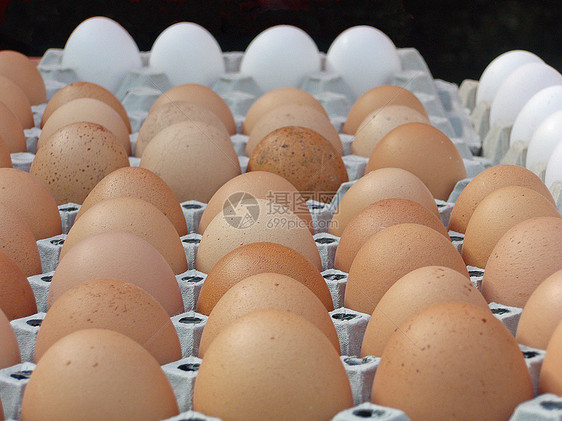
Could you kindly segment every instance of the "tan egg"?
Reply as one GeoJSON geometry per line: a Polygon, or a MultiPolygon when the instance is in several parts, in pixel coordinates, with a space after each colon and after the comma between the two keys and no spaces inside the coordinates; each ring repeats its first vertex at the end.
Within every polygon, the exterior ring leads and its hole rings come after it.
{"type": "Polygon", "coordinates": [[[34,127],[34,121],[30,103],[24,91],[15,83],[11,80],[5,77],[0,75],[0,102],[4,103],[17,117],[19,119],[20,123],[25,130],[34,127]]]}
{"type": "Polygon", "coordinates": [[[187,235],[187,230],[186,221],[180,205],[174,193],[168,185],[159,177],[151,171],[143,168],[135,167],[125,167],[116,170],[108,174],[100,181],[95,186],[90,192],[84,201],[76,217],[79,218],[83,213],[94,205],[103,200],[119,197],[136,197],[152,204],[158,208],[172,222],[180,236],[187,235]]]}
{"type": "Polygon", "coordinates": [[[328,117],[328,115],[320,102],[309,93],[301,89],[287,87],[289,88],[280,88],[269,91],[258,98],[252,105],[246,114],[242,129],[243,134],[249,135],[258,121],[266,114],[279,106],[289,104],[300,104],[309,106],[323,113],[328,117]]]}
{"type": "Polygon", "coordinates": [[[562,285],[562,268],[542,281],[527,300],[517,327],[516,340],[521,344],[540,349],[546,349],[549,341],[555,329],[562,320],[562,285]]]}
{"type": "Polygon", "coordinates": [[[27,151],[26,141],[23,128],[16,114],[9,109],[4,103],[0,102],[0,136],[4,141],[10,153],[23,152],[27,151]]]}
{"type": "Polygon", "coordinates": [[[199,122],[192,122],[184,121],[167,127],[158,133],[152,140],[145,150],[140,162],[140,167],[145,168],[153,172],[164,180],[174,192],[179,201],[196,200],[207,203],[219,188],[225,183],[241,173],[240,164],[232,143],[227,133],[212,126],[199,122]]]}
{"type": "Polygon", "coordinates": [[[31,105],[37,105],[47,103],[46,89],[44,81],[35,64],[27,57],[19,52],[8,50],[4,50],[0,52],[0,75],[4,76],[16,83],[25,93],[31,105]]]}
{"type": "Polygon", "coordinates": [[[517,186],[509,186],[495,190],[483,199],[475,210],[467,226],[462,248],[462,255],[467,265],[485,268],[489,257],[497,242],[508,230],[524,220],[541,216],[560,217],[560,214],[554,205],[544,196],[529,188],[517,186]]]}
{"type": "Polygon", "coordinates": [[[446,201],[459,180],[466,178],[467,174],[462,157],[453,142],[442,132],[429,124],[423,123],[405,123],[392,130],[381,139],[372,151],[365,172],[387,167],[396,167],[405,169],[413,173],[424,182],[435,198],[446,201]]]}
{"type": "Polygon", "coordinates": [[[84,419],[85,415],[90,419],[118,420],[129,419],[164,419],[177,415],[179,411],[173,389],[157,361],[149,352],[132,339],[120,333],[105,329],[84,329],[72,333],[57,341],[43,356],[33,371],[25,390],[22,402],[22,419],[31,421],[49,419],[84,419]]]}
{"type": "Polygon", "coordinates": [[[347,134],[355,134],[360,125],[370,113],[379,109],[389,106],[406,106],[415,110],[428,118],[428,114],[423,105],[412,92],[404,88],[393,85],[382,85],[369,90],[356,100],[348,114],[343,130],[347,134]]]}
{"type": "Polygon", "coordinates": [[[470,303],[446,302],[428,307],[418,313],[401,326],[401,331],[392,334],[384,351],[374,379],[371,400],[377,404],[403,410],[411,420],[474,420],[481,419],[508,420],[517,405],[534,397],[532,383],[522,354],[515,340],[507,328],[491,314],[490,310],[470,303]]]}
{"type": "Polygon", "coordinates": [[[119,168],[128,167],[129,163],[127,152],[111,131],[96,123],[84,122],[77,122],[62,127],[43,142],[42,146],[37,152],[30,169],[30,173],[44,182],[52,193],[58,205],[69,203],[81,204],[96,185],[100,181],[107,175],[119,168]]]}
{"type": "Polygon", "coordinates": [[[248,163],[247,171],[266,171],[278,174],[288,180],[308,200],[313,199],[320,202],[330,203],[341,184],[348,181],[348,174],[344,163],[338,151],[321,135],[313,130],[304,127],[286,126],[275,130],[264,137],[253,150],[248,163]]]}
{"type": "Polygon", "coordinates": [[[408,123],[415,122],[430,124],[428,117],[412,108],[404,105],[389,105],[376,110],[367,115],[356,131],[351,147],[353,154],[365,157],[370,157],[374,148],[386,134],[400,125],[408,123]]]}
{"type": "Polygon", "coordinates": [[[245,315],[257,310],[265,310],[270,309],[291,312],[303,317],[323,332],[330,341],[338,353],[340,353],[340,345],[334,324],[327,310],[313,292],[301,283],[288,276],[276,273],[262,273],[245,278],[229,289],[217,303],[210,314],[202,334],[198,357],[203,358],[208,348],[218,334],[231,324],[245,315]]]}
{"type": "Polygon", "coordinates": [[[262,199],[251,198],[247,199],[240,197],[238,203],[233,203],[225,208],[222,213],[215,216],[203,234],[198,250],[196,260],[196,268],[207,274],[219,260],[228,253],[238,247],[255,242],[274,242],[294,249],[313,263],[318,270],[322,270],[321,259],[313,237],[308,228],[299,217],[284,206],[262,199]]]}
{"type": "Polygon", "coordinates": [[[208,274],[200,292],[197,304],[197,312],[209,315],[217,303],[228,290],[247,277],[263,273],[270,272],[286,275],[300,282],[311,290],[318,298],[329,312],[334,309],[330,292],[327,285],[318,268],[302,255],[290,247],[270,242],[254,242],[234,249],[228,253],[216,263],[208,274]]]}
{"type": "Polygon", "coordinates": [[[354,217],[371,204],[383,199],[394,198],[408,199],[419,203],[438,217],[439,213],[435,200],[426,185],[417,177],[408,171],[398,168],[383,168],[366,174],[354,183],[341,200],[330,224],[329,232],[334,235],[341,236],[346,227],[354,217]]]}
{"type": "Polygon", "coordinates": [[[402,223],[415,223],[427,226],[442,234],[445,238],[449,240],[448,232],[439,218],[420,204],[411,200],[393,198],[380,200],[368,206],[350,221],[341,236],[339,244],[336,250],[334,268],[348,272],[358,251],[372,235],[390,226],[402,223]]]}
{"type": "Polygon", "coordinates": [[[481,291],[488,302],[496,302],[506,305],[518,307],[524,307],[527,301],[535,289],[548,277],[562,268],[562,219],[558,217],[539,217],[525,220],[512,227],[498,240],[491,254],[485,269],[481,291]]]}
{"type": "Polygon", "coordinates": [[[314,234],[311,215],[305,199],[295,187],[291,183],[281,176],[270,172],[260,171],[252,171],[237,176],[228,181],[219,188],[209,201],[204,211],[199,224],[199,233],[202,234],[210,222],[217,214],[221,212],[226,202],[231,195],[243,192],[247,193],[256,198],[267,199],[283,205],[287,207],[302,219],[314,234]]]}
{"type": "Polygon", "coordinates": [[[548,189],[538,176],[531,171],[523,167],[515,165],[496,165],[483,171],[475,177],[469,183],[462,191],[456,201],[451,214],[449,224],[449,229],[464,234],[469,221],[474,211],[480,202],[489,194],[493,191],[503,187],[513,185],[530,188],[545,196],[550,201],[554,204],[554,200],[548,189]]]}
{"type": "Polygon", "coordinates": [[[450,241],[436,231],[423,225],[408,223],[391,226],[371,236],[358,252],[350,267],[344,302],[346,307],[363,313],[372,314],[381,299],[391,286],[403,276],[415,269],[426,266],[444,266],[457,271],[468,279],[469,275],[465,265],[459,253],[450,241]]]}
{"type": "Polygon", "coordinates": [[[332,419],[338,412],[354,406],[349,381],[338,353],[324,334],[315,326],[301,316],[289,312],[274,310],[262,310],[250,313],[229,325],[217,336],[207,351],[199,369],[194,388],[193,409],[209,416],[227,419],[262,420],[266,413],[269,420],[285,420],[289,419],[324,420],[332,419]]]}
{"type": "Polygon", "coordinates": [[[34,295],[30,285],[25,275],[14,261],[11,260],[4,252],[0,252],[0,308],[10,320],[28,316],[37,313],[37,308],[34,295]]]}
{"type": "Polygon", "coordinates": [[[541,369],[539,381],[539,394],[552,393],[562,397],[562,366],[559,361],[562,361],[562,322],[560,322],[551,337],[547,347],[545,357],[541,369]]]}
{"type": "Polygon", "coordinates": [[[5,205],[23,217],[33,232],[36,240],[48,238],[62,233],[62,224],[56,201],[52,194],[44,183],[36,177],[24,171],[10,168],[0,168],[0,203],[5,205]]]}
{"type": "Polygon", "coordinates": [[[145,240],[160,252],[177,275],[188,270],[186,256],[180,238],[175,228],[168,218],[153,205],[141,199],[130,197],[120,197],[102,201],[93,206],[76,221],[69,232],[60,253],[61,260],[71,248],[80,241],[95,234],[111,231],[127,232],[138,236],[145,240]]]}
{"type": "MultiPolygon", "coordinates": [[[[20,363],[21,359],[19,347],[15,334],[9,320],[0,308],[0,342],[2,345],[0,348],[0,369],[7,368],[20,363]]],[[[3,414],[0,400],[0,416],[4,415],[3,414]]]]}
{"type": "Polygon", "coordinates": [[[13,168],[10,152],[6,143],[2,137],[0,135],[0,168],[13,168]]]}
{"type": "Polygon", "coordinates": [[[236,134],[236,125],[231,110],[223,98],[210,88],[204,85],[192,83],[176,86],[163,93],[154,103],[150,109],[149,114],[157,108],[167,103],[185,101],[207,108],[217,116],[223,123],[230,135],[236,134]]]}
{"type": "Polygon", "coordinates": [[[55,111],[61,106],[73,100],[81,98],[90,98],[100,100],[115,110],[119,115],[125,124],[129,132],[131,132],[131,126],[129,117],[123,105],[114,94],[100,85],[91,82],[83,81],[77,81],[67,85],[55,93],[55,95],[49,100],[42,116],[41,127],[43,127],[51,115],[55,111]]]}
{"type": "Polygon", "coordinates": [[[408,273],[395,282],[382,297],[371,316],[364,335],[361,351],[363,357],[368,355],[381,356],[389,339],[408,319],[431,305],[449,301],[464,302],[471,303],[485,309],[489,310],[487,302],[475,286],[464,276],[452,269],[440,266],[426,266],[414,270],[408,273]]]}
{"type": "Polygon", "coordinates": [[[38,149],[58,130],[63,127],[70,124],[80,122],[88,122],[95,123],[102,126],[112,132],[125,149],[127,156],[131,155],[131,146],[128,129],[118,113],[112,107],[97,99],[91,98],[79,98],[68,102],[57,108],[51,115],[43,127],[37,145],[38,149]]]}
{"type": "Polygon", "coordinates": [[[276,107],[261,117],[259,121],[255,124],[249,136],[245,151],[247,156],[251,156],[254,149],[264,137],[275,130],[287,126],[296,126],[308,128],[318,133],[326,139],[336,150],[341,155],[343,155],[343,146],[337,130],[332,124],[326,114],[309,105],[290,103],[276,107]]]}
{"type": "Polygon", "coordinates": [[[217,132],[220,132],[222,137],[228,137],[228,131],[220,118],[204,106],[185,101],[177,101],[164,104],[156,108],[147,116],[142,125],[139,131],[134,155],[141,158],[147,146],[158,133],[164,129],[174,124],[181,122],[189,122],[196,127],[201,127],[200,131],[206,131],[208,126],[215,128],[217,132]]]}
{"type": "Polygon", "coordinates": [[[48,298],[48,309],[61,296],[68,290],[86,281],[104,278],[116,278],[133,284],[143,289],[152,295],[162,306],[166,310],[170,317],[184,312],[184,306],[180,290],[173,271],[168,263],[155,247],[137,235],[116,231],[102,233],[90,236],[80,241],[61,258],[52,278],[48,298]]]}

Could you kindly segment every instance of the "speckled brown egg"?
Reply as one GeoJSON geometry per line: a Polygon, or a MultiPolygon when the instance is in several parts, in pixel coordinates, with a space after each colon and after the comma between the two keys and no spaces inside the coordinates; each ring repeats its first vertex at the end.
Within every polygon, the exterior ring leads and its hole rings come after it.
{"type": "Polygon", "coordinates": [[[47,103],[46,88],[43,78],[38,70],[36,65],[27,57],[19,52],[8,50],[4,50],[0,52],[0,74],[15,82],[25,93],[31,105],[37,105],[47,103]]]}
{"type": "Polygon", "coordinates": [[[547,347],[545,357],[541,369],[539,381],[539,391],[541,394],[548,393],[552,393],[562,397],[562,366],[560,362],[562,359],[562,323],[561,321],[552,335],[547,347]]]}
{"type": "Polygon", "coordinates": [[[37,313],[36,301],[30,285],[25,275],[16,263],[11,260],[5,253],[0,252],[0,308],[10,320],[28,316],[37,313]]]}
{"type": "Polygon", "coordinates": [[[6,143],[2,137],[0,135],[0,168],[13,168],[10,152],[6,143]]]}
{"type": "MultiPolygon", "coordinates": [[[[15,334],[9,320],[0,308],[0,343],[2,343],[2,347],[0,347],[0,369],[7,368],[20,363],[21,359],[19,347],[15,334]]],[[[3,415],[2,408],[0,402],[0,415],[3,415]]]]}
{"type": "Polygon", "coordinates": [[[0,102],[0,136],[4,141],[10,153],[23,152],[27,151],[26,141],[23,128],[17,116],[4,103],[0,102]]]}
{"type": "Polygon", "coordinates": [[[18,118],[23,128],[28,129],[34,127],[34,121],[30,103],[24,91],[15,83],[11,80],[3,76],[0,76],[0,102],[4,103],[18,118]]]}

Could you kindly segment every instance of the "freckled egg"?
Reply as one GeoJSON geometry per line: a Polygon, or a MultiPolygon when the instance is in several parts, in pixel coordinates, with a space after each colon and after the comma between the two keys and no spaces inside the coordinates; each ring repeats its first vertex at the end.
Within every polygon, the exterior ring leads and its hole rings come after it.
{"type": "Polygon", "coordinates": [[[541,394],[547,393],[551,393],[562,396],[562,371],[560,363],[562,356],[562,322],[560,322],[557,327],[550,340],[546,349],[545,357],[541,369],[539,383],[539,389],[541,394]]]}
{"type": "MultiPolygon", "coordinates": [[[[0,348],[0,369],[10,367],[21,362],[21,359],[19,347],[15,334],[9,320],[0,308],[0,340],[2,344],[0,348]]],[[[0,415],[3,415],[2,409],[0,400],[0,415]]]]}
{"type": "Polygon", "coordinates": [[[25,275],[15,262],[10,259],[4,252],[0,252],[0,308],[9,320],[25,317],[37,313],[35,297],[28,281],[25,275]]]}
{"type": "Polygon", "coordinates": [[[27,148],[24,130],[17,116],[4,103],[0,102],[0,136],[6,144],[7,148],[10,153],[21,152],[26,152],[27,148]]]}
{"type": "Polygon", "coordinates": [[[23,128],[28,129],[34,127],[34,121],[30,103],[24,91],[14,82],[8,78],[0,75],[0,102],[4,103],[18,118],[23,128]]]}
{"type": "Polygon", "coordinates": [[[19,52],[8,50],[2,50],[0,53],[0,75],[4,76],[16,83],[25,93],[31,105],[37,105],[46,103],[46,90],[44,81],[36,65],[27,57],[19,52]]]}

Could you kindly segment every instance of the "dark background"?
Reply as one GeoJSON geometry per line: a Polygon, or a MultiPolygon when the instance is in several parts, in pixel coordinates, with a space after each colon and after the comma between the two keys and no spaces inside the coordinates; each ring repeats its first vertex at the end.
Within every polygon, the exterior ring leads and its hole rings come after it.
{"type": "Polygon", "coordinates": [[[59,1],[37,0],[0,0],[0,49],[14,49],[31,56],[42,56],[48,47],[62,48],[73,29],[86,18],[97,15],[109,16],[126,28],[136,41],[141,51],[148,51],[159,34],[173,23],[184,21],[199,23],[214,35],[224,51],[243,51],[254,37],[268,27],[278,24],[290,24],[300,27],[313,37],[321,51],[326,51],[338,34],[348,27],[363,24],[374,26],[386,33],[398,47],[416,47],[425,58],[434,77],[458,83],[467,78],[478,79],[488,63],[501,53],[514,49],[525,49],[533,52],[558,70],[562,70],[562,33],[559,29],[562,6],[559,1],[533,1],[515,0],[493,1],[444,1],[377,0],[369,1],[321,0],[256,0],[252,1],[204,0],[95,0],[91,1],[69,0],[59,1]]]}

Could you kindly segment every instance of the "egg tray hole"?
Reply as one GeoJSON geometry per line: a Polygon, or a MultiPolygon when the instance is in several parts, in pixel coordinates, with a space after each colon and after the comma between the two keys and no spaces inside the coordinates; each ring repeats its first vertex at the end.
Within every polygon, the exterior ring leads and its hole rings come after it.
{"type": "Polygon", "coordinates": [[[351,366],[357,366],[365,364],[369,362],[369,359],[367,358],[347,357],[349,358],[345,358],[344,361],[345,363],[351,366]]]}
{"type": "Polygon", "coordinates": [[[45,275],[47,276],[43,276],[39,279],[41,279],[41,281],[49,283],[52,281],[52,277],[54,276],[51,275],[45,275]]]}
{"type": "Polygon", "coordinates": [[[10,374],[10,378],[11,377],[17,380],[28,380],[30,377],[32,373],[32,370],[22,370],[14,373],[10,374]]]}
{"type": "Polygon", "coordinates": [[[69,207],[65,207],[59,208],[60,213],[61,212],[71,212],[78,211],[79,209],[79,208],[72,206],[67,206],[69,207]]]}
{"type": "MultiPolygon", "coordinates": [[[[450,237],[451,241],[462,241],[464,238],[460,236],[452,236],[450,237]]],[[[474,270],[473,272],[475,272],[474,270]]],[[[478,273],[480,273],[479,271],[478,273]]]]}
{"type": "Polygon", "coordinates": [[[332,238],[318,238],[314,241],[317,243],[322,244],[331,244],[335,242],[336,240],[332,238]]]}
{"type": "Polygon", "coordinates": [[[539,355],[539,353],[534,351],[523,351],[522,353],[525,359],[530,359],[535,357],[539,355]]]}
{"type": "Polygon", "coordinates": [[[31,319],[26,321],[26,324],[33,327],[40,327],[43,321],[42,319],[31,319]]]}
{"type": "Polygon", "coordinates": [[[496,315],[503,315],[511,312],[510,310],[502,308],[494,308],[496,309],[492,309],[491,312],[496,315]]]}
{"type": "Polygon", "coordinates": [[[57,239],[53,240],[50,240],[50,244],[57,246],[59,246],[63,245],[65,240],[63,239],[57,239]]]}
{"type": "Polygon", "coordinates": [[[332,281],[338,281],[342,279],[346,278],[346,275],[340,274],[326,274],[328,275],[324,275],[324,279],[332,281]]]}
{"type": "Polygon", "coordinates": [[[469,276],[474,277],[479,276],[483,276],[484,272],[483,271],[473,270],[468,272],[469,274],[469,276]]]}
{"type": "Polygon", "coordinates": [[[186,316],[188,317],[183,317],[180,319],[179,320],[180,323],[187,324],[198,324],[202,322],[204,320],[198,317],[186,316]]]}
{"type": "Polygon", "coordinates": [[[201,205],[197,204],[183,204],[182,207],[187,210],[192,210],[201,209],[202,207],[201,205]]]}
{"type": "Polygon", "coordinates": [[[203,280],[204,278],[200,276],[184,276],[186,277],[182,277],[181,280],[184,281],[192,283],[197,283],[203,280]]]}
{"type": "Polygon", "coordinates": [[[385,415],[385,411],[380,410],[364,409],[358,409],[354,411],[353,410],[352,414],[357,417],[362,418],[379,418],[385,415]]]}
{"type": "Polygon", "coordinates": [[[200,364],[198,363],[190,363],[186,364],[183,364],[178,366],[177,368],[183,371],[190,372],[195,372],[199,370],[200,364]]]}
{"type": "Polygon", "coordinates": [[[182,240],[183,243],[192,244],[196,244],[200,243],[201,240],[197,238],[187,238],[182,240]]]}
{"type": "Polygon", "coordinates": [[[549,411],[555,411],[562,410],[562,402],[550,401],[544,401],[540,403],[540,406],[549,411]]]}
{"type": "Polygon", "coordinates": [[[348,321],[352,320],[357,316],[353,314],[337,313],[339,314],[336,314],[332,315],[332,318],[342,321],[348,321]]]}

